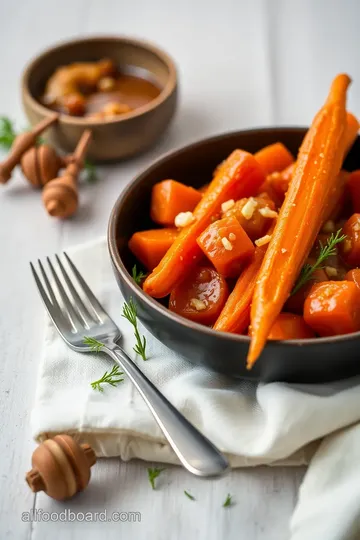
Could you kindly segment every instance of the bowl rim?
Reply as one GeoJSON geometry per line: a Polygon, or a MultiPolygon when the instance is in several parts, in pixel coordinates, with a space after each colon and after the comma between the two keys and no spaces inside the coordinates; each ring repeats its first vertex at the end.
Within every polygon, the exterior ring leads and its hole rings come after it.
{"type": "Polygon", "coordinates": [[[78,117],[60,113],[58,122],[67,125],[74,125],[91,128],[101,125],[112,125],[125,122],[149,112],[155,109],[169,98],[177,88],[177,71],[175,62],[164,50],[149,41],[131,37],[124,35],[115,35],[99,34],[84,37],[59,41],[53,45],[43,50],[31,59],[25,67],[22,73],[21,80],[21,86],[24,100],[39,114],[45,117],[52,115],[54,111],[40,103],[31,93],[29,87],[29,82],[34,68],[42,62],[46,57],[51,56],[54,52],[72,45],[81,44],[85,44],[89,42],[105,42],[103,41],[122,43],[137,46],[151,52],[159,58],[166,66],[169,71],[169,75],[166,84],[161,90],[158,96],[146,104],[127,113],[122,114],[120,118],[98,119],[87,119],[83,117],[78,117]]]}
{"type": "MultiPolygon", "coordinates": [[[[183,154],[205,144],[214,142],[229,137],[241,135],[280,131],[301,132],[306,131],[309,127],[301,126],[272,126],[231,131],[198,140],[165,153],[148,166],[143,168],[127,185],[116,200],[111,212],[109,219],[107,233],[107,241],[108,249],[112,263],[122,279],[136,296],[140,298],[150,309],[154,309],[162,316],[166,317],[185,328],[194,330],[211,337],[243,343],[250,343],[250,337],[248,336],[219,331],[189,320],[171,311],[149,295],[138,285],[133,280],[125,266],[118,250],[116,238],[118,217],[126,201],[127,197],[135,187],[141,183],[148,173],[172,157],[183,154]]],[[[304,347],[352,340],[360,337],[360,332],[335,336],[311,338],[307,339],[277,340],[268,341],[267,346],[274,344],[286,347],[294,345],[304,347]]]]}

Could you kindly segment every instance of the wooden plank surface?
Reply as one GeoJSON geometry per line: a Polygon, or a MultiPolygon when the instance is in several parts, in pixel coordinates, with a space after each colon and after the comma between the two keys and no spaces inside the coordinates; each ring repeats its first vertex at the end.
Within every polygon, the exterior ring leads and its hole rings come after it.
{"type": "MultiPolygon", "coordinates": [[[[287,539],[287,526],[304,469],[266,468],[234,471],[225,478],[215,481],[198,480],[178,468],[170,468],[160,478],[158,491],[152,492],[146,478],[146,463],[121,463],[117,460],[104,460],[95,467],[91,487],[73,501],[63,504],[55,503],[42,494],[34,497],[23,481],[34,445],[29,428],[29,415],[34,397],[43,329],[43,310],[28,271],[28,261],[106,233],[108,216],[115,199],[134,174],[161,153],[199,138],[223,131],[279,123],[308,123],[318,106],[335,71],[347,70],[360,82],[357,31],[360,4],[354,1],[318,0],[289,1],[281,0],[225,0],[219,4],[201,0],[168,3],[163,0],[127,2],[120,0],[47,0],[23,0],[0,4],[0,31],[2,79],[0,87],[0,112],[15,118],[20,127],[26,125],[20,102],[20,78],[24,65],[43,48],[59,40],[91,33],[122,33],[151,40],[165,48],[177,61],[180,79],[180,105],[175,121],[162,141],[145,155],[120,165],[100,168],[101,182],[81,189],[81,211],[74,219],[65,223],[50,220],[43,211],[39,194],[28,189],[18,173],[11,184],[0,189],[0,239],[2,250],[0,261],[0,346],[2,352],[0,366],[0,539],[44,540],[96,538],[101,531],[107,538],[168,539],[287,539]],[[76,511],[136,511],[142,514],[141,523],[30,523],[22,521],[21,516],[33,508],[57,512],[67,508],[76,511]],[[228,510],[220,507],[228,492],[234,495],[236,505],[228,510]],[[189,489],[197,498],[196,502],[189,501],[182,492],[189,489]]],[[[360,91],[353,91],[350,102],[354,111],[360,114],[360,91]]]]}

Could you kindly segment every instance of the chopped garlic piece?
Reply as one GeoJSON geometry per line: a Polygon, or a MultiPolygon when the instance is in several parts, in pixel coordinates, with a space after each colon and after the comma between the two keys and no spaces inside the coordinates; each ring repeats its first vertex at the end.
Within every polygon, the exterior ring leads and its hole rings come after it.
{"type": "Polygon", "coordinates": [[[323,232],[328,233],[335,232],[335,225],[334,221],[330,220],[329,220],[323,225],[322,230],[323,232]]]}
{"type": "Polygon", "coordinates": [[[188,211],[186,212],[180,212],[175,218],[174,222],[176,227],[185,227],[191,224],[195,219],[195,218],[192,212],[188,211]]]}
{"type": "Polygon", "coordinates": [[[224,213],[229,210],[233,207],[235,203],[234,199],[229,199],[231,200],[225,201],[226,202],[222,203],[221,208],[222,212],[224,213]]]}
{"type": "Polygon", "coordinates": [[[233,247],[231,243],[228,238],[224,237],[221,240],[221,241],[223,245],[226,250],[230,251],[234,248],[233,247]]]}
{"type": "Polygon", "coordinates": [[[279,214],[275,211],[266,206],[260,209],[259,208],[259,212],[263,217],[268,218],[276,218],[278,215],[279,214]]]}
{"type": "Polygon", "coordinates": [[[192,298],[190,301],[190,305],[196,309],[197,311],[201,311],[206,309],[206,307],[207,307],[205,302],[196,298],[192,298]]]}
{"type": "Polygon", "coordinates": [[[260,247],[269,243],[271,239],[271,235],[266,235],[256,240],[255,241],[256,246],[260,247]]]}
{"type": "Polygon", "coordinates": [[[338,272],[336,268],[330,266],[326,266],[325,269],[325,271],[329,278],[330,277],[336,277],[338,274],[338,272]]]}
{"type": "Polygon", "coordinates": [[[287,251],[287,249],[285,248],[281,248],[281,253],[285,254],[287,251]]]}
{"type": "Polygon", "coordinates": [[[236,240],[236,236],[235,234],[231,232],[229,235],[229,239],[230,241],[234,241],[236,240]]]}
{"type": "Polygon", "coordinates": [[[252,217],[255,210],[257,206],[257,201],[252,197],[251,196],[245,204],[241,211],[242,214],[246,220],[250,220],[252,217]]]}

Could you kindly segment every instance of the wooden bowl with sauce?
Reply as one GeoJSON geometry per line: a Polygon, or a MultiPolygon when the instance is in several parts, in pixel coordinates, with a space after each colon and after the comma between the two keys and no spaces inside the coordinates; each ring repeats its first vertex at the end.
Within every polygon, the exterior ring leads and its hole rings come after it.
{"type": "Polygon", "coordinates": [[[171,58],[160,49],[143,41],[122,37],[99,36],[67,41],[45,51],[35,58],[25,69],[22,79],[22,101],[31,126],[52,114],[56,106],[44,99],[44,93],[50,79],[58,68],[80,62],[98,62],[104,59],[111,60],[117,71],[111,87],[87,96],[85,115],[72,116],[60,108],[60,118],[57,124],[46,132],[46,138],[49,143],[67,152],[73,151],[84,129],[91,128],[93,136],[87,156],[94,161],[109,161],[127,158],[145,150],[158,140],[168,126],[175,112],[177,100],[177,81],[176,68],[171,58]],[[105,116],[98,113],[107,104],[118,103],[120,107],[125,104],[124,112],[115,116],[105,116]]]}

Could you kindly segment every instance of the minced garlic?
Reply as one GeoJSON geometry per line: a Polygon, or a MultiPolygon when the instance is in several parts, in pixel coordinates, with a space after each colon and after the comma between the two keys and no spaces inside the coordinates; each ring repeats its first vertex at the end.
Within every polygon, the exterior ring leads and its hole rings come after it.
{"type": "Polygon", "coordinates": [[[260,247],[269,243],[271,239],[271,235],[266,235],[256,240],[255,241],[256,246],[260,247]]]}
{"type": "Polygon", "coordinates": [[[242,216],[243,215],[246,220],[250,220],[252,217],[257,206],[257,201],[252,197],[251,196],[245,204],[241,211],[242,216]]]}
{"type": "Polygon", "coordinates": [[[287,251],[287,249],[285,248],[281,248],[281,253],[285,254],[287,251]]]}
{"type": "Polygon", "coordinates": [[[207,307],[205,302],[201,300],[196,298],[192,298],[190,301],[190,305],[196,309],[197,311],[201,311],[206,309],[206,307],[207,307]]]}
{"type": "Polygon", "coordinates": [[[228,238],[224,237],[221,240],[221,241],[223,245],[226,250],[230,251],[234,248],[233,247],[231,243],[228,238]]]}
{"type": "Polygon", "coordinates": [[[278,215],[279,214],[275,211],[266,206],[260,209],[259,208],[259,212],[263,217],[268,218],[276,218],[278,215]]]}
{"type": "Polygon", "coordinates": [[[223,203],[222,202],[221,209],[223,213],[224,213],[231,209],[235,204],[235,203],[234,199],[229,199],[231,200],[228,200],[223,203]]]}
{"type": "Polygon", "coordinates": [[[236,240],[236,236],[235,234],[231,232],[229,235],[229,237],[228,237],[230,241],[234,241],[236,240]]]}
{"type": "Polygon", "coordinates": [[[337,269],[333,267],[329,266],[326,266],[325,269],[325,271],[328,277],[337,277],[338,273],[337,269]]]}
{"type": "Polygon", "coordinates": [[[186,212],[180,212],[175,218],[174,223],[176,227],[185,227],[191,224],[195,219],[195,218],[192,212],[188,211],[186,212]]]}

